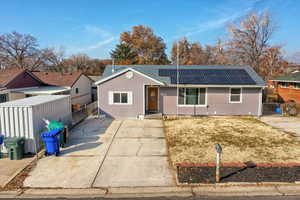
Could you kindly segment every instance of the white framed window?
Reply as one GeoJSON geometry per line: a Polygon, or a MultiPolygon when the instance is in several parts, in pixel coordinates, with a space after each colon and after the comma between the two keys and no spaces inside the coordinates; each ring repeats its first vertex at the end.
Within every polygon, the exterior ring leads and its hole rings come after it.
{"type": "Polygon", "coordinates": [[[281,82],[280,84],[281,88],[288,88],[289,87],[289,83],[287,82],[281,82]]]}
{"type": "Polygon", "coordinates": [[[294,88],[296,89],[300,89],[300,83],[294,83],[294,88]]]}
{"type": "Polygon", "coordinates": [[[132,104],[132,92],[124,91],[109,91],[109,100],[108,98],[109,104],[122,105],[128,105],[132,104]]]}
{"type": "Polygon", "coordinates": [[[179,88],[178,91],[178,105],[181,106],[206,106],[207,100],[206,95],[206,88],[179,88]]]}
{"type": "Polygon", "coordinates": [[[241,103],[242,101],[242,88],[230,88],[229,102],[232,103],[241,103]]]}

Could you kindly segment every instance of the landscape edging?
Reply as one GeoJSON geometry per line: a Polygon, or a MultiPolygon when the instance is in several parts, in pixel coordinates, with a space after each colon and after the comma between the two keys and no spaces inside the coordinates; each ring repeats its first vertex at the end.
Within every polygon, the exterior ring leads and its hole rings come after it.
{"type": "MultiPolygon", "coordinates": [[[[286,163],[255,163],[255,166],[258,167],[295,167],[300,166],[300,163],[293,162],[290,162],[286,163]]],[[[182,162],[184,163],[176,163],[175,167],[214,167],[217,165],[214,163],[188,163],[182,162]]],[[[229,163],[221,163],[221,167],[247,167],[247,164],[242,162],[238,162],[234,163],[235,162],[231,162],[229,163]]]]}

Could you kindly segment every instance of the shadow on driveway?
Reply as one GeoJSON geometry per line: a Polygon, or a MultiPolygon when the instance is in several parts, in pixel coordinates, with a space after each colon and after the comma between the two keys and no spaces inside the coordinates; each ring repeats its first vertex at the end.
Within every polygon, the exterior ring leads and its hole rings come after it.
{"type": "Polygon", "coordinates": [[[74,155],[78,156],[82,155],[83,156],[93,156],[98,155],[102,153],[102,149],[104,148],[106,144],[104,144],[105,140],[105,132],[112,122],[112,120],[110,119],[105,119],[103,120],[95,118],[87,118],[87,119],[71,130],[69,134],[69,141],[61,151],[61,156],[70,156],[74,155]],[[102,148],[98,148],[102,146],[104,147],[102,148]]]}

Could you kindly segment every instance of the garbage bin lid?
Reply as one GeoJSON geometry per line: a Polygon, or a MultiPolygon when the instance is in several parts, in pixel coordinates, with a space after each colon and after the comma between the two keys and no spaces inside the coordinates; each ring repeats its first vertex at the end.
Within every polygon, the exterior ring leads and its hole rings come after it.
{"type": "Polygon", "coordinates": [[[56,128],[58,129],[54,129],[50,131],[46,132],[42,134],[42,137],[51,137],[55,136],[59,133],[60,133],[62,129],[60,128],[56,128]]]}
{"type": "Polygon", "coordinates": [[[4,139],[4,143],[9,144],[16,144],[21,143],[26,140],[25,139],[24,137],[7,137],[4,139]]]}
{"type": "Polygon", "coordinates": [[[64,124],[60,122],[55,120],[51,120],[49,125],[46,127],[50,130],[52,130],[60,128],[64,128],[64,124]]]}

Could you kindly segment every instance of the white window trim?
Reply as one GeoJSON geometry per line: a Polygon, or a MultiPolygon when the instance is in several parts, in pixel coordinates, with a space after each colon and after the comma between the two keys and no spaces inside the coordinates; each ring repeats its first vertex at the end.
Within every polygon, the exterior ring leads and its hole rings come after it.
{"type": "Polygon", "coordinates": [[[280,87],[283,88],[289,88],[289,84],[288,82],[281,82],[287,84],[288,84],[288,86],[284,86],[283,84],[280,84],[280,87]]]}
{"type": "Polygon", "coordinates": [[[232,104],[237,103],[242,103],[243,95],[243,88],[237,87],[233,87],[229,88],[229,103],[234,103],[232,104]],[[240,101],[231,101],[231,90],[234,89],[240,89],[241,93],[240,94],[240,101]]]}
{"type": "MultiPolygon", "coordinates": [[[[129,97],[131,93],[132,95],[132,92],[130,91],[108,91],[112,93],[112,104],[109,105],[132,105],[133,103],[129,101],[129,97]],[[127,103],[114,103],[114,101],[113,97],[115,93],[121,93],[119,94],[124,93],[128,94],[127,95],[127,103]]],[[[133,98],[132,96],[131,98],[133,98]]],[[[120,97],[121,99],[121,96],[120,97]]]]}
{"type": "MultiPolygon", "coordinates": [[[[192,105],[179,104],[179,89],[182,88],[195,88],[193,87],[181,87],[177,88],[177,107],[207,107],[207,92],[208,88],[204,87],[197,87],[198,89],[203,88],[205,88],[205,104],[201,105],[200,104],[192,105]]],[[[184,100],[186,96],[186,93],[184,93],[184,100]]],[[[199,94],[200,96],[200,91],[199,94]]],[[[199,95],[198,98],[200,97],[199,95]]]]}
{"type": "Polygon", "coordinates": [[[296,84],[299,84],[300,86],[300,83],[294,83],[294,89],[299,90],[300,90],[300,87],[296,87],[296,84]]]}

